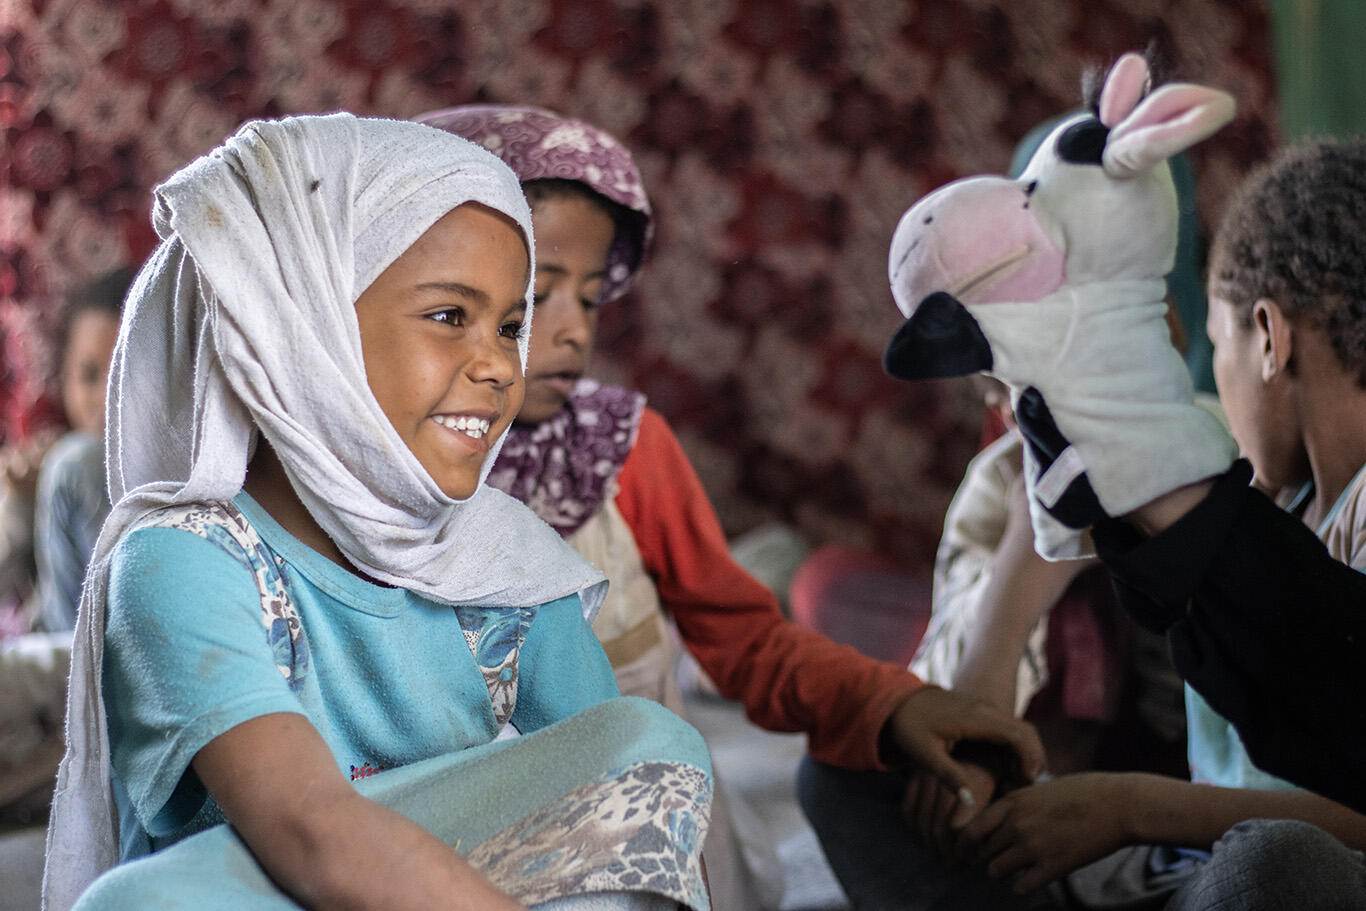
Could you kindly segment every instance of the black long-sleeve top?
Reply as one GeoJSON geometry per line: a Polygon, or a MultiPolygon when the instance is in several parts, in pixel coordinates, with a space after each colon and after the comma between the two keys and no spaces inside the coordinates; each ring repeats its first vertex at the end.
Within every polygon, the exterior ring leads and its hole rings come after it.
{"type": "Polygon", "coordinates": [[[1366,576],[1331,557],[1322,542],[1303,524],[1250,485],[1251,467],[1239,460],[1196,508],[1159,535],[1146,539],[1126,523],[1110,520],[1092,529],[1098,552],[1113,574],[1122,604],[1139,624],[1165,635],[1177,670],[1213,707],[1235,725],[1252,760],[1262,769],[1366,813],[1366,576]]]}

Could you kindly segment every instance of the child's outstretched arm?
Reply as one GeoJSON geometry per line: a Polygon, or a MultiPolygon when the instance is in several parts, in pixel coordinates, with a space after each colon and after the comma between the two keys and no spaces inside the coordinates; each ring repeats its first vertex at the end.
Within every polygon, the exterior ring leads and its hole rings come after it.
{"type": "MultiPolygon", "coordinates": [[[[978,697],[1004,713],[1016,712],[1019,667],[1031,633],[1041,618],[1055,604],[1078,573],[1092,565],[1092,561],[1047,562],[1037,555],[1022,475],[1005,490],[1005,529],[986,567],[988,577],[979,584],[957,588],[952,597],[972,600],[955,604],[936,601],[935,610],[950,611],[943,618],[956,629],[942,632],[960,642],[944,645],[938,670],[945,675],[941,682],[962,694],[978,697]]],[[[960,828],[998,792],[998,785],[1015,786],[1020,782],[997,782],[999,770],[969,762],[961,762],[969,777],[975,806],[964,806],[936,776],[927,771],[913,772],[902,800],[902,815],[927,844],[936,845],[942,853],[948,854],[954,828],[960,828]]]]}
{"type": "Polygon", "coordinates": [[[194,756],[193,769],[275,883],[306,907],[336,909],[467,909],[471,911],[517,911],[524,907],[494,887],[458,854],[415,823],[356,792],[342,774],[324,740],[303,715],[275,712],[240,724],[213,739],[194,756]]]}
{"type": "Polygon", "coordinates": [[[1021,768],[1032,774],[1043,764],[1042,748],[1032,727],[973,698],[925,685],[903,668],[868,658],[782,618],[774,595],[726,556],[725,537],[701,484],[673,434],[659,415],[647,409],[642,419],[638,441],[621,472],[616,502],[635,538],[647,570],[654,576],[662,600],[676,621],[686,645],[725,696],[743,703],[750,720],[772,731],[806,731],[812,756],[843,769],[917,762],[938,775],[955,794],[974,783],[949,753],[960,740],[983,740],[1009,746],[1018,754],[1021,768]]]}
{"type": "Polygon", "coordinates": [[[1008,512],[1005,531],[991,560],[990,577],[980,590],[974,590],[979,600],[971,612],[972,626],[966,631],[961,659],[950,680],[943,681],[957,691],[977,696],[1005,712],[1016,712],[1018,668],[1033,629],[1057,602],[1078,574],[1095,564],[1093,560],[1046,561],[1036,553],[1023,476],[1016,478],[1007,495],[1008,512]]]}
{"type": "Polygon", "coordinates": [[[1023,895],[1127,845],[1162,844],[1207,850],[1237,823],[1252,819],[1304,820],[1324,830],[1350,848],[1360,849],[1366,836],[1366,818],[1328,799],[1300,790],[1266,790],[1212,786],[1154,774],[1090,772],[1064,776],[1015,791],[986,808],[962,830],[956,847],[959,860],[983,867],[993,878],[1013,877],[1012,886],[1023,895]]]}
{"type": "Polygon", "coordinates": [[[1366,810],[1366,780],[1359,772],[1366,764],[1366,690],[1361,673],[1366,660],[1366,575],[1332,558],[1320,540],[1301,522],[1249,485],[1251,469],[1242,461],[1216,480],[1179,488],[1142,508],[1127,521],[1104,522],[1094,530],[1098,552],[1114,575],[1125,611],[1147,627],[1166,634],[1177,671],[1222,715],[1235,724],[1253,761],[1261,768],[1359,810],[1366,810]]]}

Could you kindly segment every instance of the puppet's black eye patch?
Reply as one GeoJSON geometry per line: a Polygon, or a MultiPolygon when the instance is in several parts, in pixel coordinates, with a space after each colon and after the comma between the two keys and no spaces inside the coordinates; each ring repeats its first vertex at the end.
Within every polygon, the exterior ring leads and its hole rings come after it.
{"type": "Polygon", "coordinates": [[[926,225],[933,223],[933,215],[926,215],[922,223],[926,225]]]}
{"type": "Polygon", "coordinates": [[[1061,159],[1069,163],[1100,165],[1109,131],[1097,118],[1089,118],[1071,126],[1059,136],[1056,148],[1061,159]]]}
{"type": "Polygon", "coordinates": [[[1038,182],[1039,181],[1035,180],[1029,183],[1025,188],[1025,196],[1031,196],[1037,190],[1038,182]]]}

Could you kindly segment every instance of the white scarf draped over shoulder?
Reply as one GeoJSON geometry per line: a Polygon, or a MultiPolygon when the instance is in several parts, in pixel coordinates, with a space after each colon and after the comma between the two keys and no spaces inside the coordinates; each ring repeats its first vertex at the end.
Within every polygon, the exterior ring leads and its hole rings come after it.
{"type": "MultiPolygon", "coordinates": [[[[118,828],[109,779],[109,742],[100,687],[109,555],[126,530],[149,511],[175,503],[230,499],[241,490],[258,429],[275,449],[307,510],[353,564],[369,576],[450,604],[526,607],[578,592],[590,617],[601,602],[606,582],[528,508],[483,483],[502,440],[485,460],[478,490],[463,502],[446,497],[404,443],[369,390],[354,302],[379,274],[445,214],[462,203],[477,202],[514,219],[531,251],[531,215],[515,175],[488,151],[425,124],[334,115],[248,123],[220,148],[188,165],[155,190],[154,222],[162,243],[143,268],[128,298],[111,369],[106,437],[111,511],[92,557],[75,633],[67,719],[68,750],[60,768],[48,836],[44,897],[48,911],[69,908],[94,877],[117,862],[118,828]]],[[[532,316],[528,281],[526,323],[532,316]]],[[[526,332],[519,348],[525,366],[526,332]]]]}

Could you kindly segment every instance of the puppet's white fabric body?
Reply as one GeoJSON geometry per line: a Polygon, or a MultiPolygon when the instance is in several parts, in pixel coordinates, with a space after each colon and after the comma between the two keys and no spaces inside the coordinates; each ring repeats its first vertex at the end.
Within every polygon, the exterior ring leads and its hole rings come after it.
{"type": "MultiPolygon", "coordinates": [[[[107,436],[109,490],[114,507],[95,547],[76,627],[68,701],[67,752],[59,773],[48,837],[45,908],[68,909],[92,878],[117,860],[117,826],[109,779],[109,747],[101,687],[108,557],[126,529],[152,510],[174,503],[231,499],[241,490],[258,429],[272,443],[305,507],[345,555],[367,575],[449,604],[531,606],[578,592],[589,612],[601,603],[606,581],[523,504],[483,484],[464,502],[447,498],[399,436],[369,389],[354,302],[379,274],[448,211],[467,202],[480,203],[513,219],[531,249],[530,213],[513,172],[485,150],[430,126],[338,115],[249,123],[222,147],[188,166],[155,191],[155,224],[163,241],[130,292],[111,371],[107,436]]],[[[483,464],[485,475],[497,454],[496,445],[483,464]]]]}
{"type": "Polygon", "coordinates": [[[1148,280],[1070,285],[1042,299],[1025,303],[966,305],[991,343],[995,361],[990,373],[1018,391],[1032,386],[1040,391],[1063,435],[1070,441],[1076,456],[1061,459],[1043,476],[1027,445],[1024,453],[1037,551],[1050,560],[1090,556],[1089,537],[1058,522],[1045,510],[1077,475],[1085,471],[1102,507],[1109,516],[1122,515],[1170,490],[1224,471],[1237,453],[1230,437],[1212,413],[1194,404],[1192,384],[1181,357],[1172,346],[1165,319],[1164,282],[1148,280]]]}

